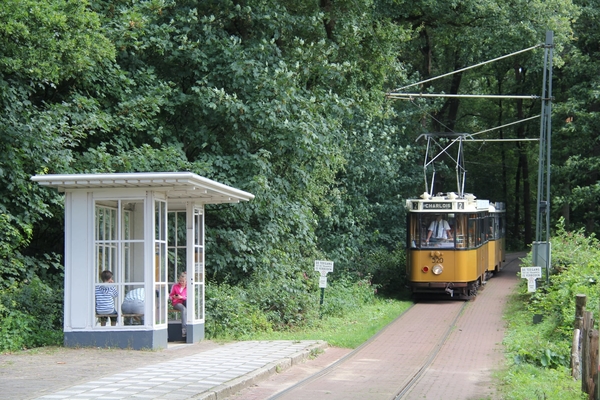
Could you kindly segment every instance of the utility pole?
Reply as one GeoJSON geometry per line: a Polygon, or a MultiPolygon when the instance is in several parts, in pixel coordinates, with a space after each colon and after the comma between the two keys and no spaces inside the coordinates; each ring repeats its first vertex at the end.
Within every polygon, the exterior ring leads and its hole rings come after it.
{"type": "Polygon", "coordinates": [[[533,244],[533,261],[534,265],[545,267],[546,275],[546,284],[549,285],[549,276],[551,261],[550,230],[550,191],[551,149],[551,116],[552,94],[552,73],[553,51],[554,47],[553,40],[553,31],[547,31],[546,36],[544,61],[541,116],[540,123],[539,162],[538,173],[537,203],[536,222],[536,232],[535,241],[533,244]]]}

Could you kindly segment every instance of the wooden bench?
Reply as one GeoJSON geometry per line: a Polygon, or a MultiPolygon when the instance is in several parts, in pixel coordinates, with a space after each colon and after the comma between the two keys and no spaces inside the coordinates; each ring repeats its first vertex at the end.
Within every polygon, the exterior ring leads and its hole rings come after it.
{"type": "Polygon", "coordinates": [[[101,326],[105,326],[106,324],[106,318],[111,318],[111,325],[114,326],[116,325],[116,320],[118,316],[122,316],[124,318],[137,319],[141,321],[141,320],[144,316],[144,314],[138,313],[123,313],[118,315],[116,314],[100,314],[96,313],[96,319],[97,317],[100,321],[101,326]],[[114,321],[112,320],[115,319],[114,321]]]}

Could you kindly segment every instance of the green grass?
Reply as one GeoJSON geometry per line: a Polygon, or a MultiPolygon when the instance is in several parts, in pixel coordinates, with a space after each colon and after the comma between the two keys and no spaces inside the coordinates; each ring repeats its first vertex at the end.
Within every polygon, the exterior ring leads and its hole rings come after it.
{"type": "Polygon", "coordinates": [[[547,339],[551,334],[553,318],[548,315],[541,324],[532,325],[533,314],[527,309],[527,295],[523,294],[525,288],[521,287],[510,297],[505,310],[504,317],[508,324],[504,340],[504,344],[506,351],[506,367],[495,375],[499,384],[498,388],[502,399],[511,400],[532,400],[536,399],[553,400],[579,400],[588,398],[581,390],[581,381],[576,381],[571,378],[569,368],[559,365],[555,365],[551,368],[541,366],[539,354],[543,349],[555,348],[558,344],[547,339]]]}
{"type": "Polygon", "coordinates": [[[331,346],[354,349],[366,341],[395,319],[411,306],[413,302],[397,300],[376,298],[374,302],[349,313],[342,317],[330,317],[319,320],[311,326],[293,330],[254,334],[243,337],[242,340],[323,340],[328,342],[331,346]]]}

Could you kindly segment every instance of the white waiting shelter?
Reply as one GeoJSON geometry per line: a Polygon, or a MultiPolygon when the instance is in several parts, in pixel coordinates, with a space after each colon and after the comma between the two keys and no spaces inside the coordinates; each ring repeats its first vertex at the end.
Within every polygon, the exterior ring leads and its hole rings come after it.
{"type": "Polygon", "coordinates": [[[169,292],[181,273],[185,271],[187,282],[187,335],[184,340],[189,344],[204,339],[205,310],[204,237],[204,204],[236,203],[253,199],[254,195],[188,172],[156,173],[75,174],[61,175],[36,175],[31,179],[41,185],[55,188],[65,193],[65,245],[64,344],[69,347],[87,346],[144,349],[166,348],[168,341],[181,340],[181,315],[170,307],[169,292]],[[118,314],[112,319],[96,312],[96,291],[98,287],[110,287],[111,293],[116,294],[115,307],[118,314]],[[139,306],[137,310],[124,312],[121,306],[126,296],[130,298],[134,294],[139,306]],[[112,282],[103,282],[101,278],[103,271],[112,272],[112,282]]]}

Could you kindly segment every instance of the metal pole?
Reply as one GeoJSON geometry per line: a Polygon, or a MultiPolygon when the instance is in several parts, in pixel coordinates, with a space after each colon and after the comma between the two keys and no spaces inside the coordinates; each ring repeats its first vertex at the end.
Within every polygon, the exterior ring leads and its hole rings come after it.
{"type": "Polygon", "coordinates": [[[548,48],[549,53],[548,60],[548,90],[546,104],[546,120],[547,126],[546,131],[547,143],[546,158],[547,156],[546,165],[547,169],[546,176],[547,181],[546,186],[546,229],[547,247],[546,245],[547,284],[549,284],[549,272],[551,261],[550,254],[551,254],[550,231],[550,211],[551,201],[550,193],[551,171],[551,120],[552,98],[552,83],[553,75],[552,71],[553,67],[553,50],[554,46],[553,41],[553,31],[547,31],[546,36],[546,45],[548,48]]]}
{"type": "Polygon", "coordinates": [[[553,41],[553,31],[547,31],[546,37],[543,76],[542,99],[542,104],[540,124],[540,136],[537,201],[536,220],[536,242],[533,247],[533,258],[534,262],[538,261],[539,251],[538,247],[542,242],[546,242],[545,255],[546,283],[549,286],[550,248],[550,221],[549,217],[550,205],[550,176],[551,144],[550,140],[551,124],[552,69],[553,41]],[[546,212],[544,228],[542,225],[542,212],[546,212]]]}
{"type": "Polygon", "coordinates": [[[323,314],[322,310],[322,306],[324,301],[324,292],[325,288],[321,288],[320,303],[320,318],[322,318],[323,314]]]}

